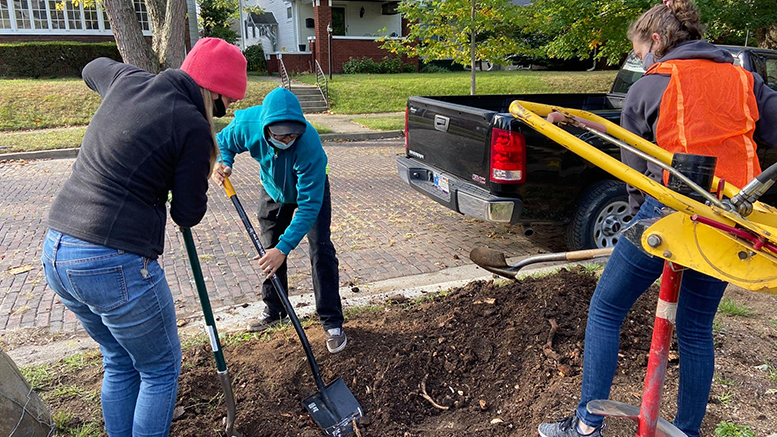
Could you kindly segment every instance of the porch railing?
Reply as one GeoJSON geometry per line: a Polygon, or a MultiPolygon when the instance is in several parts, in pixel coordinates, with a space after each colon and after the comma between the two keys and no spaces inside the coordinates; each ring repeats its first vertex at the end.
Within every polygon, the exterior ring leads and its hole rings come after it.
{"type": "Polygon", "coordinates": [[[329,107],[328,98],[328,83],[327,78],[322,69],[317,59],[315,61],[316,77],[316,84],[323,97],[327,107],[329,107]]]}
{"type": "Polygon", "coordinates": [[[292,88],[290,76],[288,74],[282,59],[278,56],[279,68],[279,74],[282,82],[282,86],[287,89],[291,91],[292,88]]]}

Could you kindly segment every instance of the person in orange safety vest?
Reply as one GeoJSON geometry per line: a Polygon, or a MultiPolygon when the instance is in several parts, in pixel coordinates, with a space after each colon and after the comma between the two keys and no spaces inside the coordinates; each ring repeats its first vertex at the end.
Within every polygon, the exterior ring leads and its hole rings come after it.
{"type": "MultiPolygon", "coordinates": [[[[628,35],[635,53],[648,71],[630,89],[624,102],[621,120],[622,126],[669,151],[718,157],[716,175],[741,188],[760,173],[755,137],[763,147],[777,146],[777,93],[765,85],[761,77],[734,65],[731,53],[702,40],[702,29],[698,8],[689,0],[666,0],[643,14],[631,27],[628,35]]],[[[586,406],[591,400],[608,399],[618,360],[620,327],[633,304],[662,273],[663,260],[651,257],[625,238],[620,238],[597,285],[590,304],[586,332],[581,397],[574,414],[558,422],[541,424],[538,430],[541,437],[602,437],[603,417],[588,412],[586,406]]],[[[713,320],[727,283],[691,270],[685,270],[675,317],[679,356],[679,382],[676,413],[673,425],[690,437],[699,437],[714,372],[713,320]]],[[[634,216],[631,222],[658,217],[664,207],[655,199],[629,186],[629,200],[634,216]]],[[[658,182],[664,181],[663,169],[623,150],[622,161],[658,182]]]]}

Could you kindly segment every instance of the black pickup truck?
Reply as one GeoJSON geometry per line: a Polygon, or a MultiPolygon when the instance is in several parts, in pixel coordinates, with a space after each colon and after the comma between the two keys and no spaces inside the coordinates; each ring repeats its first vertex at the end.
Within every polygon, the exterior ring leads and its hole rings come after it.
{"type": "MultiPolygon", "coordinates": [[[[644,72],[640,61],[633,54],[628,57],[619,71],[610,92],[605,94],[550,94],[410,97],[406,108],[405,141],[406,155],[397,159],[399,175],[415,189],[450,209],[482,220],[523,225],[527,235],[533,233],[531,224],[555,222],[567,224],[567,244],[571,250],[613,246],[619,236],[619,231],[631,218],[624,183],[547,138],[508,113],[509,104],[516,99],[587,110],[618,124],[625,95],[629,88],[644,72]]],[[[777,51],[741,47],[721,46],[731,51],[738,65],[761,75],[770,87],[777,90],[777,51]]],[[[569,131],[618,159],[621,152],[617,147],[598,139],[585,138],[588,133],[569,127],[569,131]]],[[[777,160],[777,150],[758,147],[758,154],[764,168],[777,160]]],[[[777,199],[777,190],[772,190],[761,199],[774,205],[773,199],[777,199]]]]}

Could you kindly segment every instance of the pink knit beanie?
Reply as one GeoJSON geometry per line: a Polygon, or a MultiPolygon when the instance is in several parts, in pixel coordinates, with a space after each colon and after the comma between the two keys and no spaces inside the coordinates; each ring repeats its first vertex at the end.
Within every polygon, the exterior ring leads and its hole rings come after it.
{"type": "Polygon", "coordinates": [[[247,83],[247,75],[246,70],[247,62],[244,56],[237,47],[219,38],[203,38],[198,41],[187,55],[180,68],[191,76],[200,87],[236,100],[242,99],[245,94],[247,83]]]}

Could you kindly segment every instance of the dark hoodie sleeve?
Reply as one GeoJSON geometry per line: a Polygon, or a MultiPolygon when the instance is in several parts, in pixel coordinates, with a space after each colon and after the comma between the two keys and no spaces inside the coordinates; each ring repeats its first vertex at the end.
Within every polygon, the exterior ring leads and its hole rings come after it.
{"type": "Polygon", "coordinates": [[[761,143],[773,148],[777,147],[777,92],[767,86],[759,74],[753,74],[754,78],[754,91],[759,111],[760,118],[756,125],[756,129],[755,134],[761,143]]]}
{"type": "Polygon", "coordinates": [[[172,191],[172,199],[170,211],[171,217],[176,224],[183,227],[191,227],[197,225],[202,219],[207,209],[207,199],[208,181],[210,169],[210,151],[213,146],[213,140],[208,130],[196,128],[187,132],[183,138],[183,144],[180,150],[175,170],[172,191]]]}
{"type": "Polygon", "coordinates": [[[99,93],[103,98],[116,79],[130,72],[137,71],[143,71],[134,66],[118,62],[104,57],[95,59],[87,64],[82,71],[82,77],[88,87],[93,90],[99,93]]]}

